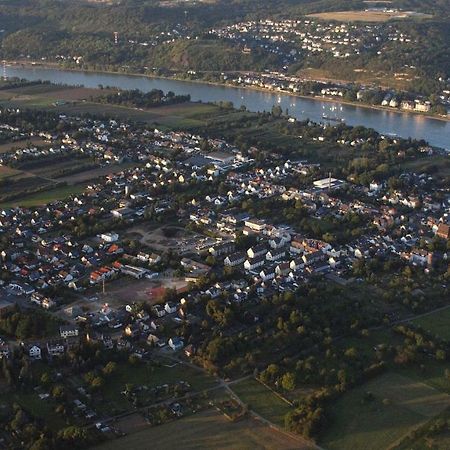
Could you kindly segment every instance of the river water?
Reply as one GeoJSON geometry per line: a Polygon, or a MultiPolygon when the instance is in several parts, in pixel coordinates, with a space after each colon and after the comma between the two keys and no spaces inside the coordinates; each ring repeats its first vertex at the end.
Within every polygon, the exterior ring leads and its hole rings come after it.
{"type": "Polygon", "coordinates": [[[48,68],[21,66],[7,67],[7,76],[23,78],[30,80],[44,80],[69,85],[83,85],[87,87],[112,86],[123,89],[138,89],[144,91],[155,89],[160,89],[165,92],[170,90],[178,94],[190,94],[192,100],[205,102],[232,101],[235,107],[245,105],[249,111],[270,111],[273,105],[280,105],[284,111],[288,108],[289,115],[301,120],[308,118],[317,122],[324,121],[323,116],[343,118],[348,125],[360,125],[374,129],[384,134],[395,135],[406,138],[410,137],[420,139],[424,139],[434,146],[450,150],[450,122],[435,119],[411,113],[399,113],[382,110],[370,109],[352,105],[345,105],[338,102],[330,102],[298,97],[283,93],[265,92],[247,89],[190,82],[130,75],[72,71],[48,68]]]}

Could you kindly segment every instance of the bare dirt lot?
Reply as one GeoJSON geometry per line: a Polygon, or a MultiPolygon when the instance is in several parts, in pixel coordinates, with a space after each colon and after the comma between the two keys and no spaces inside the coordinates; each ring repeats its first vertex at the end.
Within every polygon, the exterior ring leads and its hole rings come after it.
{"type": "Polygon", "coordinates": [[[308,15],[312,17],[325,20],[333,20],[345,22],[361,21],[366,22],[385,22],[394,19],[403,19],[415,17],[416,18],[430,18],[432,15],[422,14],[412,14],[409,12],[404,12],[376,11],[369,10],[365,11],[351,11],[327,12],[308,15]]]}
{"type": "Polygon", "coordinates": [[[196,247],[199,245],[205,245],[209,242],[214,243],[215,241],[211,239],[186,230],[183,228],[175,226],[165,226],[154,229],[143,228],[138,226],[130,229],[128,233],[129,237],[132,236],[140,241],[141,243],[158,251],[163,252],[170,250],[183,254],[196,251],[196,247]]]}
{"type": "Polygon", "coordinates": [[[187,287],[186,281],[182,278],[161,276],[154,280],[144,279],[138,280],[127,277],[120,277],[119,279],[108,282],[105,286],[105,294],[101,293],[103,287],[99,286],[91,289],[88,296],[98,295],[99,299],[96,303],[91,305],[94,309],[98,309],[101,304],[106,303],[115,308],[134,302],[147,302],[152,305],[161,301],[161,296],[166,289],[175,289],[179,292],[183,292],[187,287]]]}

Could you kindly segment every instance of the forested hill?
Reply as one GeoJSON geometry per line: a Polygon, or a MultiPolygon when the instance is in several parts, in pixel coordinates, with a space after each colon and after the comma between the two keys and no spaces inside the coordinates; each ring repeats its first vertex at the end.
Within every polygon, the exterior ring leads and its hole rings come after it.
{"type": "MultiPolygon", "coordinates": [[[[23,59],[55,61],[88,69],[125,70],[139,72],[154,68],[165,70],[224,71],[247,70],[283,70],[287,62],[279,53],[256,46],[249,52],[244,52],[244,46],[226,39],[213,39],[209,33],[211,29],[250,20],[256,21],[268,18],[275,20],[300,19],[311,13],[367,9],[367,3],[361,0],[218,0],[188,2],[175,0],[13,0],[0,0],[0,56],[5,59],[23,59]],[[114,43],[113,32],[118,32],[118,44],[114,43]]],[[[312,68],[327,71],[332,77],[350,79],[356,68],[374,72],[379,71],[391,75],[408,67],[414,67],[415,88],[419,89],[426,79],[433,81],[450,75],[450,25],[448,0],[394,0],[389,6],[430,14],[426,20],[410,19],[389,21],[399,29],[411,35],[411,44],[401,46],[391,45],[381,54],[369,51],[345,60],[337,60],[326,54],[301,52],[293,67],[297,70],[312,68]]],[[[390,33],[387,23],[383,32],[390,33]]]]}

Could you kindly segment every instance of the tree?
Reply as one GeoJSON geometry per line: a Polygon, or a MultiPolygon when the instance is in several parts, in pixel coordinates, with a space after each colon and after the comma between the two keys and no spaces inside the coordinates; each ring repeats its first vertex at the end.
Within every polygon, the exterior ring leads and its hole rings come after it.
{"type": "Polygon", "coordinates": [[[117,364],[113,361],[109,361],[103,369],[102,371],[104,375],[110,375],[115,372],[117,368],[117,364]]]}
{"type": "Polygon", "coordinates": [[[291,372],[287,372],[282,376],[281,381],[281,385],[284,390],[291,391],[295,389],[296,385],[295,375],[291,372]]]}
{"type": "Polygon", "coordinates": [[[88,435],[86,429],[76,426],[69,426],[59,431],[57,436],[59,440],[68,442],[68,441],[74,444],[79,447],[84,447],[83,443],[87,440],[88,435]]]}

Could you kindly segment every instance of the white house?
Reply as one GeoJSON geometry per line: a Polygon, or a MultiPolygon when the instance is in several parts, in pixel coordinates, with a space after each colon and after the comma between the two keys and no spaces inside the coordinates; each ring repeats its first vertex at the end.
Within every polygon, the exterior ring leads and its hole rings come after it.
{"type": "Polygon", "coordinates": [[[40,347],[36,345],[31,345],[28,350],[28,354],[31,359],[36,360],[41,360],[42,358],[42,352],[40,347]]]}

